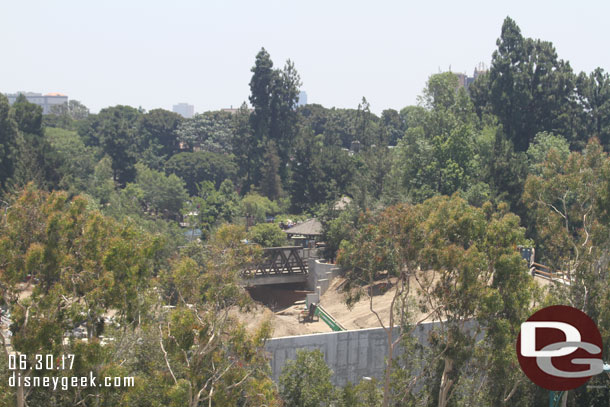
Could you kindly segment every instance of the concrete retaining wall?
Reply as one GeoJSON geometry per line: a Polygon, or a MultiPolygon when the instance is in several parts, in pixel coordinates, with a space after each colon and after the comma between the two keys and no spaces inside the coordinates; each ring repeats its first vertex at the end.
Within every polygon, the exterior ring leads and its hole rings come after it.
{"type": "MultiPolygon", "coordinates": [[[[326,363],[334,372],[332,380],[335,385],[344,386],[349,382],[358,383],[364,377],[374,377],[380,381],[383,377],[388,346],[386,332],[381,328],[368,329],[276,338],[267,341],[266,350],[271,353],[271,364],[273,379],[277,382],[286,361],[296,359],[296,351],[302,349],[310,350],[319,349],[325,356],[326,363]]],[[[429,332],[437,323],[426,323],[417,327],[413,333],[422,345],[426,346],[429,332]]],[[[394,340],[398,332],[398,328],[394,328],[394,340]]],[[[400,354],[400,349],[397,349],[396,356],[400,354]]]]}
{"type": "Polygon", "coordinates": [[[340,271],[340,267],[334,264],[323,263],[319,260],[313,259],[308,259],[308,276],[307,285],[308,289],[314,291],[314,294],[309,294],[307,300],[308,305],[310,302],[319,303],[319,298],[324,294],[329,287],[333,279],[339,275],[340,271]]]}

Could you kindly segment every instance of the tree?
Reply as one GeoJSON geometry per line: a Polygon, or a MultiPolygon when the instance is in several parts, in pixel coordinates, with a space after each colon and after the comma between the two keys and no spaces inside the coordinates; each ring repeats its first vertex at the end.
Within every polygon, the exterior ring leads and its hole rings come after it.
{"type": "Polygon", "coordinates": [[[42,121],[42,107],[32,103],[28,102],[27,98],[22,94],[20,94],[12,106],[12,115],[20,131],[31,135],[41,137],[43,136],[42,121]]]}
{"type": "Polygon", "coordinates": [[[8,180],[12,177],[15,168],[18,138],[18,132],[16,123],[9,113],[10,109],[8,98],[2,94],[0,96],[0,181],[0,189],[6,188],[8,180]]]}
{"type": "Polygon", "coordinates": [[[314,136],[309,128],[303,127],[296,142],[294,154],[294,159],[291,163],[291,181],[289,186],[292,208],[296,211],[303,211],[337,198],[348,191],[356,174],[356,167],[354,161],[347,152],[336,145],[324,146],[322,135],[314,136]]]}
{"type": "Polygon", "coordinates": [[[264,222],[267,216],[274,215],[280,212],[279,206],[275,202],[271,201],[267,198],[256,193],[251,192],[242,198],[240,205],[240,209],[241,215],[250,219],[257,223],[264,222]]]}
{"type": "Polygon", "coordinates": [[[365,146],[382,146],[384,147],[388,145],[388,141],[382,139],[383,135],[379,130],[378,125],[378,119],[370,110],[370,105],[364,96],[357,108],[353,132],[354,130],[354,139],[360,141],[365,146]]]}
{"type": "Polygon", "coordinates": [[[259,153],[260,151],[258,143],[254,140],[254,136],[250,124],[250,112],[245,102],[240,107],[237,113],[233,117],[233,124],[234,132],[232,149],[235,155],[235,161],[238,166],[237,176],[238,184],[242,193],[248,193],[251,186],[255,185],[254,179],[260,159],[259,153]]]}
{"type": "Polygon", "coordinates": [[[292,61],[287,60],[283,69],[277,73],[274,79],[271,102],[271,118],[269,138],[274,141],[277,147],[280,161],[279,174],[283,181],[287,181],[287,174],[286,170],[297,133],[297,120],[296,105],[298,101],[299,89],[301,85],[300,77],[292,61]]]}
{"type": "Polygon", "coordinates": [[[543,169],[542,167],[547,156],[552,149],[556,149],[562,159],[567,159],[570,152],[569,145],[566,139],[561,136],[557,136],[546,132],[542,132],[537,134],[527,151],[529,162],[529,174],[541,175],[543,169]]]}
{"type": "Polygon", "coordinates": [[[501,127],[492,122],[484,127],[477,137],[478,155],[479,179],[488,185],[493,199],[498,202],[503,201],[509,203],[511,211],[526,219],[526,212],[521,197],[528,169],[527,155],[523,152],[515,152],[512,142],[506,138],[501,127]]]}
{"type": "Polygon", "coordinates": [[[407,298],[411,289],[412,277],[418,266],[418,257],[423,241],[423,237],[418,227],[420,221],[417,208],[407,205],[400,205],[386,209],[377,216],[371,215],[365,220],[361,220],[362,225],[350,241],[343,240],[338,254],[337,261],[345,271],[346,282],[344,286],[348,306],[358,301],[365,295],[368,299],[370,309],[376,316],[387,337],[387,358],[383,386],[384,390],[383,405],[388,406],[390,402],[390,379],[392,375],[392,361],[396,347],[405,333],[401,332],[398,337],[394,336],[394,325],[405,326],[409,315],[407,298]],[[373,285],[380,280],[394,292],[390,308],[389,318],[385,322],[375,310],[373,291],[373,285]]]}
{"type": "Polygon", "coordinates": [[[196,407],[205,402],[209,405],[236,405],[240,403],[250,406],[274,403],[274,395],[263,350],[264,340],[270,333],[270,324],[263,322],[257,332],[249,333],[238,323],[231,318],[229,312],[232,307],[244,308],[248,303],[248,298],[239,282],[239,271],[247,264],[255,261],[260,254],[258,246],[241,243],[245,235],[244,228],[227,225],[218,229],[199,256],[200,261],[185,257],[174,264],[170,273],[162,278],[166,293],[177,298],[176,308],[170,311],[158,324],[158,343],[163,355],[164,369],[169,375],[177,402],[181,405],[196,407]]]}
{"type": "Polygon", "coordinates": [[[585,148],[586,137],[595,137],[599,139],[602,144],[607,147],[610,145],[610,76],[602,68],[597,68],[587,76],[584,72],[578,76],[577,83],[577,90],[579,97],[579,102],[582,106],[583,113],[582,118],[584,129],[579,140],[573,140],[574,147],[585,148]]]}
{"type": "Polygon", "coordinates": [[[59,181],[57,170],[59,164],[53,149],[45,138],[42,123],[42,107],[28,102],[24,95],[20,94],[10,110],[10,114],[17,126],[18,130],[17,147],[13,178],[13,183],[19,186],[23,186],[32,181],[36,182],[39,186],[47,188],[56,186],[59,181]]]}
{"type": "Polygon", "coordinates": [[[358,208],[354,205],[350,203],[344,210],[336,210],[333,206],[327,205],[323,206],[322,210],[318,218],[321,222],[323,227],[323,240],[326,244],[324,251],[324,258],[334,262],[341,244],[344,240],[349,241],[356,233],[357,228],[360,215],[358,208]]]}
{"type": "Polygon", "coordinates": [[[155,109],[150,111],[142,116],[142,131],[146,133],[146,137],[148,140],[148,148],[152,149],[154,154],[158,155],[167,159],[180,151],[178,136],[178,131],[183,121],[182,117],[176,113],[167,111],[163,109],[155,109]]]}
{"type": "Polygon", "coordinates": [[[276,200],[282,195],[281,181],[279,173],[280,165],[280,160],[275,143],[276,142],[270,141],[267,144],[263,158],[263,162],[261,170],[261,178],[260,185],[262,193],[271,200],[276,200]]]}
{"type": "Polygon", "coordinates": [[[377,407],[381,402],[382,396],[377,385],[377,381],[373,378],[363,378],[356,386],[349,383],[342,389],[341,401],[343,406],[364,407],[377,407]]]}
{"type": "Polygon", "coordinates": [[[425,107],[431,110],[447,110],[456,103],[456,98],[459,87],[459,80],[457,76],[451,72],[442,73],[433,75],[429,78],[420,101],[425,107]]]}
{"type": "Polygon", "coordinates": [[[249,240],[264,247],[280,247],[286,245],[286,234],[277,224],[271,223],[262,223],[252,227],[248,232],[248,236],[249,240]]]}
{"type": "Polygon", "coordinates": [[[384,134],[383,137],[386,144],[393,146],[397,144],[398,140],[402,138],[406,129],[400,115],[396,110],[392,109],[387,109],[382,112],[381,119],[381,129],[384,134]]]}
{"type": "Polygon", "coordinates": [[[82,140],[75,131],[68,130],[60,128],[45,127],[45,135],[57,158],[58,166],[57,171],[60,178],[59,180],[58,187],[64,190],[73,191],[79,193],[88,189],[96,162],[95,149],[84,144],[82,140]]]}
{"type": "Polygon", "coordinates": [[[500,205],[496,213],[489,203],[482,208],[472,208],[461,197],[436,197],[424,203],[422,208],[423,232],[426,236],[426,243],[421,253],[420,266],[422,270],[433,270],[418,281],[421,290],[426,293],[421,303],[424,310],[435,309],[435,319],[441,321],[439,329],[431,341],[440,353],[437,402],[439,406],[446,406],[453,392],[452,388],[471,362],[477,329],[466,321],[474,319],[488,328],[486,339],[493,353],[500,343],[506,349],[504,358],[492,358],[491,370],[498,378],[490,378],[501,382],[500,390],[491,391],[490,397],[502,397],[502,402],[507,403],[515,393],[511,390],[523,382],[523,374],[516,369],[517,362],[513,353],[507,353],[513,346],[513,339],[520,329],[520,324],[529,314],[534,292],[534,285],[527,272],[527,266],[514,248],[519,244],[526,244],[524,229],[519,226],[519,218],[507,212],[506,205],[500,205]],[[506,378],[507,365],[516,374],[506,378]]]}
{"type": "Polygon", "coordinates": [[[269,136],[271,124],[271,100],[273,91],[273,87],[277,73],[273,68],[273,63],[268,52],[263,47],[256,56],[255,63],[251,70],[253,74],[250,83],[251,95],[249,99],[254,110],[250,116],[251,125],[253,132],[254,141],[261,144],[265,138],[269,136]]]}
{"type": "Polygon", "coordinates": [[[233,184],[229,179],[226,179],[217,190],[212,183],[208,181],[202,182],[199,186],[199,195],[192,199],[191,207],[188,207],[188,213],[197,213],[196,218],[200,227],[205,231],[209,231],[216,226],[222,223],[228,223],[233,222],[238,212],[239,200],[233,184]]]}
{"type": "Polygon", "coordinates": [[[280,164],[278,171],[283,182],[287,180],[286,166],[296,133],[297,116],[295,111],[298,98],[298,89],[301,84],[300,79],[291,61],[287,61],[283,70],[274,70],[270,56],[263,47],[256,56],[255,65],[251,70],[253,74],[250,84],[251,93],[250,100],[254,110],[250,117],[250,124],[252,131],[252,138],[251,143],[257,147],[258,151],[254,155],[252,168],[254,172],[253,180],[256,185],[260,182],[262,175],[255,163],[260,163],[268,142],[273,141],[277,147],[280,164]]]}
{"type": "Polygon", "coordinates": [[[136,173],[135,165],[141,145],[140,122],[142,113],[133,107],[119,105],[118,106],[102,109],[96,118],[94,130],[104,153],[108,155],[112,161],[113,177],[115,182],[122,186],[134,180],[136,173]]]}
{"type": "Polygon", "coordinates": [[[324,360],[324,355],[318,350],[309,351],[301,350],[297,350],[297,355],[296,360],[287,361],[282,371],[280,379],[280,395],[286,404],[295,407],[317,407],[323,405],[329,405],[336,400],[335,390],[330,380],[332,373],[324,360]]]}
{"type": "MultiPolygon", "coordinates": [[[[394,163],[393,176],[399,178],[398,183],[413,202],[420,202],[436,194],[450,195],[459,190],[466,192],[479,174],[478,157],[486,157],[478,153],[478,146],[475,142],[480,125],[472,104],[463,88],[458,88],[458,77],[450,72],[431,75],[419,101],[427,111],[413,110],[411,124],[398,144],[394,163]]],[[[373,184],[378,186],[381,182],[378,178],[373,184]]],[[[389,193],[397,193],[392,188],[389,193]]],[[[391,162],[387,158],[384,163],[391,162]]]]}
{"type": "Polygon", "coordinates": [[[50,113],[54,115],[61,116],[66,116],[72,120],[82,120],[88,117],[89,113],[89,109],[83,104],[76,100],[71,100],[59,105],[52,105],[50,109],[50,113]]]}
{"type": "Polygon", "coordinates": [[[580,309],[586,309],[591,303],[591,295],[595,295],[594,290],[603,288],[598,286],[595,262],[600,261],[606,248],[604,240],[597,240],[597,233],[602,233],[605,229],[605,215],[606,209],[602,206],[606,199],[607,191],[606,167],[609,161],[597,140],[592,139],[583,153],[572,152],[566,159],[562,158],[560,151],[553,149],[548,153],[539,176],[531,175],[527,179],[523,199],[532,213],[536,226],[539,250],[545,260],[554,270],[562,270],[573,283],[565,294],[569,294],[566,299],[573,306],[580,309]]]}
{"type": "Polygon", "coordinates": [[[225,112],[207,112],[202,114],[198,114],[191,118],[183,121],[177,130],[178,140],[186,145],[190,150],[205,151],[228,154],[232,153],[233,122],[231,113],[225,112]]]}
{"type": "Polygon", "coordinates": [[[337,261],[345,270],[347,304],[367,295],[371,311],[376,314],[387,335],[388,347],[383,404],[389,405],[391,398],[390,388],[393,368],[392,361],[395,347],[409,336],[412,329],[423,321],[431,319],[437,323],[430,336],[430,348],[422,366],[417,367],[417,371],[394,384],[413,396],[419,383],[425,378],[434,403],[441,407],[449,404],[458,379],[469,370],[492,372],[491,383],[501,383],[489,390],[488,397],[506,403],[514,397],[517,389],[524,379],[517,367],[516,355],[510,351],[523,319],[529,315],[535,292],[527,267],[513,247],[527,243],[518,217],[506,211],[506,204],[494,211],[490,203],[475,209],[457,195],[450,197],[435,197],[415,206],[403,204],[390,207],[376,214],[366,214],[360,228],[352,239],[343,241],[337,261]],[[376,311],[371,286],[382,283],[394,291],[389,317],[384,321],[376,311]],[[482,362],[474,358],[481,346],[487,350],[488,359],[482,362]],[[476,338],[480,327],[486,327],[486,340],[481,345],[476,338]],[[499,352],[503,357],[494,357],[496,347],[506,350],[499,352]],[[397,336],[391,328],[396,326],[402,328],[397,336]],[[505,371],[515,372],[508,379],[505,371]]]}
{"type": "Polygon", "coordinates": [[[45,126],[52,127],[63,128],[69,130],[76,130],[77,122],[86,119],[89,115],[89,109],[78,101],[74,100],[71,100],[62,104],[55,105],[51,105],[49,114],[43,117],[43,122],[45,126]]]}
{"type": "Polygon", "coordinates": [[[165,163],[165,170],[167,174],[174,174],[184,180],[190,196],[196,196],[198,193],[198,185],[203,182],[208,181],[212,182],[217,189],[225,179],[235,180],[238,169],[233,156],[205,151],[198,151],[196,152],[185,152],[174,155],[165,163]]]}
{"type": "MultiPolygon", "coordinates": [[[[36,354],[76,354],[79,361],[75,366],[75,375],[85,370],[93,370],[97,376],[109,365],[109,360],[100,351],[98,338],[101,333],[100,322],[109,308],[116,311],[116,321],[126,327],[147,318],[144,300],[152,274],[158,270],[158,252],[162,244],[159,239],[139,232],[129,224],[119,224],[87,208],[88,202],[80,196],[70,200],[64,192],[46,193],[36,189],[31,183],[19,195],[10,197],[11,203],[0,225],[0,261],[3,265],[0,275],[2,301],[10,310],[12,335],[9,343],[2,332],[0,336],[6,356],[10,347],[19,354],[25,354],[32,358],[36,354]],[[73,329],[82,324],[86,329],[89,343],[84,344],[69,338],[73,329]]],[[[27,399],[47,389],[36,390],[19,386],[9,391],[16,396],[18,406],[25,406],[27,399]]],[[[100,389],[75,390],[70,396],[72,404],[100,394],[100,389]]],[[[39,374],[28,368],[19,372],[24,376],[39,374]]]]}
{"type": "Polygon", "coordinates": [[[167,176],[163,173],[158,171],[152,170],[142,164],[137,164],[136,167],[137,172],[135,184],[128,184],[127,188],[132,187],[136,189],[136,194],[141,201],[144,208],[150,212],[159,213],[168,218],[178,219],[182,208],[188,197],[183,181],[173,173],[167,176]]]}
{"type": "MultiPolygon", "coordinates": [[[[519,28],[511,18],[507,17],[504,21],[500,38],[496,42],[498,49],[493,53],[491,67],[487,78],[474,87],[477,103],[485,103],[498,118],[508,139],[513,142],[516,151],[521,152],[526,150],[537,132],[546,131],[569,135],[579,131],[573,127],[572,117],[577,113],[576,96],[574,91],[576,79],[569,64],[558,58],[552,43],[523,37],[519,28]],[[488,86],[485,92],[476,88],[481,86],[488,86]]],[[[486,107],[479,105],[478,109],[481,113],[486,107]]]]}
{"type": "MultiPolygon", "coordinates": [[[[573,151],[567,158],[563,158],[558,150],[552,148],[547,155],[539,175],[532,174],[527,179],[523,199],[532,214],[537,240],[537,255],[554,271],[567,280],[569,284],[554,284],[551,291],[553,303],[566,303],[587,313],[598,325],[605,344],[610,334],[610,320],[607,316],[610,303],[610,279],[608,264],[610,249],[607,238],[610,222],[608,211],[610,184],[610,160],[597,139],[591,139],[582,153],[573,151]]],[[[585,388],[573,392],[577,404],[603,405],[606,401],[598,400],[596,404],[591,396],[585,388]]]]}

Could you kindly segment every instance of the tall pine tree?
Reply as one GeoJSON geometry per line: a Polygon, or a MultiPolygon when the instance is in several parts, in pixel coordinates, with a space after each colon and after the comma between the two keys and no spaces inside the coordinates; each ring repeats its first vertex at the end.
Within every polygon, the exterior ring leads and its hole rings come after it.
{"type": "Polygon", "coordinates": [[[261,171],[263,160],[269,141],[273,141],[279,159],[278,172],[283,183],[287,183],[287,168],[296,135],[296,125],[297,121],[296,104],[301,83],[300,78],[292,62],[288,60],[283,70],[273,69],[273,63],[268,52],[263,47],[256,57],[255,64],[252,70],[253,74],[250,84],[251,92],[250,101],[254,110],[250,117],[252,136],[248,142],[252,145],[251,154],[248,158],[251,169],[249,177],[253,185],[261,185],[263,175],[261,171]]]}

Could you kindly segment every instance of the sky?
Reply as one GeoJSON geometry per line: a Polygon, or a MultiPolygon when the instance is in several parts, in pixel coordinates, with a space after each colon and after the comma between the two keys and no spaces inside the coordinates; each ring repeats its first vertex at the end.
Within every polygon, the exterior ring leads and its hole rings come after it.
{"type": "Polygon", "coordinates": [[[288,58],[293,61],[303,83],[301,89],[307,92],[309,102],[331,107],[356,108],[364,95],[374,112],[416,104],[429,75],[450,70],[472,75],[474,67],[482,62],[489,66],[503,20],[508,15],[517,22],[524,36],[552,41],[560,58],[568,60],[575,71],[590,72],[598,66],[610,71],[610,55],[608,51],[610,2],[577,1],[447,1],[299,1],[110,0],[98,1],[74,0],[0,0],[0,92],[28,91],[45,93],[58,92],[80,101],[95,112],[105,107],[121,104],[147,109],[162,108],[171,110],[173,105],[182,102],[193,104],[198,112],[238,106],[248,100],[251,71],[257,53],[263,46],[270,54],[275,67],[282,67],[288,58]]]}

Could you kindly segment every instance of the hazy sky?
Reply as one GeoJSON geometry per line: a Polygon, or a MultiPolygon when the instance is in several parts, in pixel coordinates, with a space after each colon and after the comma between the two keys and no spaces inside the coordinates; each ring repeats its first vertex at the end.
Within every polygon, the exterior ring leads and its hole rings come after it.
{"type": "Polygon", "coordinates": [[[315,1],[205,1],[105,0],[96,2],[83,0],[0,0],[0,92],[31,91],[46,93],[60,92],[80,101],[95,111],[107,106],[125,104],[150,110],[159,107],[171,110],[173,104],[184,102],[193,104],[198,112],[239,105],[248,98],[251,70],[256,53],[264,46],[278,68],[288,59],[294,61],[310,103],[319,103],[328,107],[356,107],[363,95],[367,98],[374,112],[414,104],[429,75],[446,69],[470,74],[479,61],[489,65],[503,19],[508,15],[515,19],[525,36],[553,41],[560,58],[570,61],[574,71],[590,71],[597,66],[610,70],[609,33],[610,1],[505,1],[501,6],[492,1],[315,1]]]}

